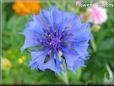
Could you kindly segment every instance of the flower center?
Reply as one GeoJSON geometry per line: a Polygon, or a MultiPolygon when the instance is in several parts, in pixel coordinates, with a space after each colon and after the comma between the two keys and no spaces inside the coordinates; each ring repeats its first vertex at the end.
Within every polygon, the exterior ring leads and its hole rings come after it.
{"type": "Polygon", "coordinates": [[[51,45],[55,48],[57,48],[58,47],[60,42],[61,42],[60,39],[55,37],[56,38],[51,38],[50,45],[51,45]]]}

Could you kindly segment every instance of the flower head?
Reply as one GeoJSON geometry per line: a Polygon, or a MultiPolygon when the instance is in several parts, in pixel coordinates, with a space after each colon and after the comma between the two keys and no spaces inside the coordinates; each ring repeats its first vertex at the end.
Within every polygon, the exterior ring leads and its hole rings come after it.
{"type": "Polygon", "coordinates": [[[30,65],[32,69],[38,69],[42,70],[49,69],[57,73],[61,71],[62,69],[61,65],[65,62],[69,70],[74,70],[78,67],[81,66],[85,66],[84,64],[84,60],[86,60],[88,55],[87,49],[88,47],[88,42],[90,39],[90,31],[86,28],[90,27],[88,23],[81,23],[80,17],[79,16],[75,16],[75,14],[71,12],[67,12],[56,9],[58,8],[52,7],[51,7],[49,11],[45,10],[41,10],[40,14],[38,15],[34,15],[31,19],[26,25],[25,29],[22,33],[25,37],[25,41],[23,47],[21,48],[21,52],[22,51],[30,47],[38,46],[38,48],[30,51],[32,59],[30,62],[30,65]],[[60,54],[61,52],[62,56],[61,58],[60,54]]]}
{"type": "Polygon", "coordinates": [[[95,24],[100,24],[104,23],[107,19],[107,13],[106,9],[100,6],[100,5],[94,4],[96,5],[93,5],[87,9],[88,10],[86,11],[90,13],[89,20],[91,22],[95,24]]]}
{"type": "Polygon", "coordinates": [[[39,1],[35,2],[30,2],[31,1],[33,0],[29,0],[29,1],[28,3],[27,0],[22,0],[20,1],[15,1],[15,3],[13,5],[13,10],[19,15],[23,15],[31,13],[32,14],[37,14],[38,13],[40,9],[40,5],[39,1]]]}

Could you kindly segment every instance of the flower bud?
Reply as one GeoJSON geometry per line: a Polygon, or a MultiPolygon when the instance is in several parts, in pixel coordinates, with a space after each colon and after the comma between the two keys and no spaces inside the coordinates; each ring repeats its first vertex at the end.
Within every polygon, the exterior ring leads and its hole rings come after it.
{"type": "Polygon", "coordinates": [[[92,27],[92,31],[97,32],[100,30],[100,26],[98,24],[94,24],[92,27]]]}

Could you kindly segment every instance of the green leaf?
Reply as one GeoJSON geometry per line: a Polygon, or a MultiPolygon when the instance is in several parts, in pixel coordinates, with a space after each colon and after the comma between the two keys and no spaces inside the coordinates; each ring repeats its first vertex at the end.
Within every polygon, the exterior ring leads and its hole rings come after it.
{"type": "Polygon", "coordinates": [[[80,83],[80,80],[82,72],[82,71],[80,67],[75,70],[77,71],[72,72],[74,71],[69,71],[68,74],[69,76],[69,80],[71,84],[76,84],[80,83]]]}
{"type": "Polygon", "coordinates": [[[16,32],[18,31],[22,31],[24,29],[26,22],[30,19],[30,15],[22,16],[13,15],[9,20],[7,24],[7,28],[16,32]]]}
{"type": "Polygon", "coordinates": [[[99,47],[99,50],[103,50],[103,51],[107,50],[111,50],[113,47],[113,38],[109,38],[109,39],[104,40],[99,47]]]}

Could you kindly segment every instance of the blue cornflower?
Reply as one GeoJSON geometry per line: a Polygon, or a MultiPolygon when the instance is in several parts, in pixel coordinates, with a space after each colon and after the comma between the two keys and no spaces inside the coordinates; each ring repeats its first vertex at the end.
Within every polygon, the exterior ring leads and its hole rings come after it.
{"type": "Polygon", "coordinates": [[[32,59],[29,64],[32,69],[39,69],[43,71],[46,69],[49,69],[57,73],[63,70],[61,66],[64,62],[65,62],[68,69],[70,70],[74,70],[78,67],[81,66],[85,66],[83,62],[87,59],[88,53],[87,51],[89,43],[88,45],[88,43],[90,39],[90,31],[86,28],[90,27],[88,23],[82,23],[80,19],[80,16],[75,16],[75,14],[71,12],[66,12],[62,10],[58,10],[57,8],[53,7],[51,7],[49,11],[45,10],[41,10],[39,15],[34,15],[31,19],[26,25],[25,29],[22,33],[25,37],[25,41],[23,46],[21,49],[22,51],[30,47],[36,47],[36,48],[30,51],[32,59]],[[62,55],[61,57],[59,54],[60,52],[62,55]]]}

